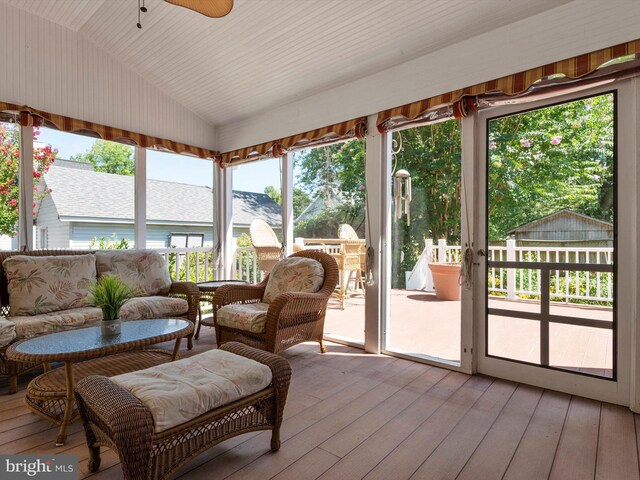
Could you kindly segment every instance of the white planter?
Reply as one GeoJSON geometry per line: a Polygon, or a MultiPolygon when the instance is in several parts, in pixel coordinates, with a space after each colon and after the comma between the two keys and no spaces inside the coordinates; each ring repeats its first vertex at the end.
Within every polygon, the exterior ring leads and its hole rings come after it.
{"type": "Polygon", "coordinates": [[[117,319],[115,320],[105,320],[101,321],[101,332],[102,336],[113,336],[121,334],[121,319],[117,319]]]}

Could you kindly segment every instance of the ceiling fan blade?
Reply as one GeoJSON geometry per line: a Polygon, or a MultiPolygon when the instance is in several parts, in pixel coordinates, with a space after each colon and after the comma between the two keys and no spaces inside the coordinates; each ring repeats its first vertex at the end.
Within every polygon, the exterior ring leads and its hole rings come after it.
{"type": "Polygon", "coordinates": [[[203,15],[214,18],[218,18],[226,16],[233,9],[233,0],[165,0],[166,2],[193,10],[203,15]]]}

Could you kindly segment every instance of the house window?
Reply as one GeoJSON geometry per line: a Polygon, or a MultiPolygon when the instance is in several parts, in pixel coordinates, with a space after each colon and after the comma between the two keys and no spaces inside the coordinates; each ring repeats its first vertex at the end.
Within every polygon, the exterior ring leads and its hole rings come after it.
{"type": "Polygon", "coordinates": [[[39,245],[40,249],[46,249],[48,246],[48,227],[44,227],[39,229],[39,245]]]}
{"type": "Polygon", "coordinates": [[[203,247],[204,237],[204,233],[171,233],[170,240],[170,246],[177,248],[199,248],[203,247]]]}

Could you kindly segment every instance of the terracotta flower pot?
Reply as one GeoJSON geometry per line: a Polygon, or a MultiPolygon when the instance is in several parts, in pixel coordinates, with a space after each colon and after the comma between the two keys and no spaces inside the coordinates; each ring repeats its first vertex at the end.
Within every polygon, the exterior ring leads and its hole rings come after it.
{"type": "Polygon", "coordinates": [[[438,299],[447,300],[461,300],[461,288],[459,282],[459,277],[461,268],[461,264],[457,263],[430,263],[429,267],[432,273],[436,296],[438,299]]]}

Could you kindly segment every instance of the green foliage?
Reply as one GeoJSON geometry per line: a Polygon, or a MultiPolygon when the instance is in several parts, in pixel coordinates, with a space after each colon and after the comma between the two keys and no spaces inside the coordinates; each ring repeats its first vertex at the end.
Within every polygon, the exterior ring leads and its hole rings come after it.
{"type": "MultiPolygon", "coordinates": [[[[402,146],[397,155],[393,170],[406,169],[411,175],[412,190],[411,215],[410,224],[407,224],[406,217],[398,219],[394,217],[392,224],[392,288],[405,288],[405,272],[412,270],[424,247],[424,240],[428,238],[435,240],[443,238],[451,245],[459,244],[461,240],[460,224],[461,220],[460,190],[461,186],[461,124],[459,120],[449,120],[442,122],[393,133],[396,144],[402,146]]],[[[395,202],[391,210],[395,212],[395,202]]]]}
{"type": "Polygon", "coordinates": [[[354,218],[354,209],[349,205],[345,205],[332,209],[327,209],[323,211],[318,215],[305,221],[297,222],[294,226],[294,237],[319,238],[336,238],[339,225],[343,223],[347,223],[353,226],[360,238],[365,238],[365,227],[363,214],[360,218],[354,218]]]}
{"type": "Polygon", "coordinates": [[[266,194],[279,205],[281,205],[281,193],[280,189],[279,189],[274,186],[269,186],[265,187],[264,192],[266,194]]]}
{"type": "Polygon", "coordinates": [[[133,176],[135,172],[135,163],[133,153],[133,148],[120,143],[101,140],[97,140],[86,153],[71,156],[71,160],[88,163],[92,164],[95,171],[121,175],[133,176]]]}
{"type": "Polygon", "coordinates": [[[243,233],[237,238],[236,243],[237,241],[237,247],[251,247],[252,245],[251,237],[247,234],[243,233]]]}
{"type": "MultiPolygon", "coordinates": [[[[0,122],[0,235],[16,236],[17,232],[19,209],[18,205],[19,199],[19,191],[18,182],[20,161],[19,156],[19,127],[0,122]]],[[[38,201],[45,196],[47,192],[41,191],[38,187],[42,174],[46,173],[57,155],[57,151],[49,146],[34,149],[33,168],[34,210],[38,201]]],[[[40,131],[34,128],[33,140],[37,140],[40,131]]]]}
{"type": "MultiPolygon", "coordinates": [[[[293,215],[296,219],[312,201],[310,197],[300,188],[294,187],[293,190],[293,215]]],[[[279,205],[281,205],[281,194],[280,190],[273,186],[266,186],[264,192],[279,205]]]]}
{"type": "Polygon", "coordinates": [[[87,298],[88,302],[95,305],[101,309],[103,314],[103,320],[115,320],[119,318],[120,310],[126,301],[133,297],[135,293],[133,288],[122,281],[119,277],[110,275],[104,275],[98,279],[98,281],[89,287],[90,294],[87,298]]]}
{"type": "Polygon", "coordinates": [[[295,165],[301,172],[296,179],[300,189],[311,198],[321,195],[325,198],[339,198],[349,205],[363,207],[365,195],[365,174],[364,163],[365,159],[364,144],[362,140],[353,140],[348,142],[304,151],[296,154],[295,159],[295,165]]]}
{"type": "Polygon", "coordinates": [[[494,240],[504,239],[509,230],[561,209],[565,208],[603,220],[613,221],[613,158],[614,152],[613,95],[607,94],[497,119],[490,121],[489,144],[489,239],[494,240]]]}
{"type": "Polygon", "coordinates": [[[115,233],[111,238],[101,237],[94,237],[89,244],[89,250],[105,250],[126,249],[130,248],[129,240],[125,238],[118,239],[115,233]]]}

